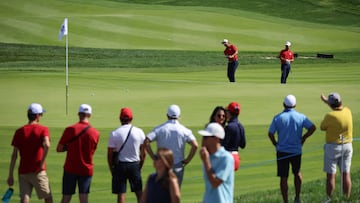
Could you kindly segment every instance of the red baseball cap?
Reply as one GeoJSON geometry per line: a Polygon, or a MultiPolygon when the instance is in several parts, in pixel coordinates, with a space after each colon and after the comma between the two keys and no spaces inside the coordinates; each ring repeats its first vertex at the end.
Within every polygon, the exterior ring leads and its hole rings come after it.
{"type": "Polygon", "coordinates": [[[120,114],[120,119],[125,119],[132,120],[133,116],[132,112],[130,108],[122,108],[120,114]]]}
{"type": "Polygon", "coordinates": [[[230,113],[238,115],[240,112],[240,104],[236,102],[232,102],[228,105],[227,109],[230,113]]]}

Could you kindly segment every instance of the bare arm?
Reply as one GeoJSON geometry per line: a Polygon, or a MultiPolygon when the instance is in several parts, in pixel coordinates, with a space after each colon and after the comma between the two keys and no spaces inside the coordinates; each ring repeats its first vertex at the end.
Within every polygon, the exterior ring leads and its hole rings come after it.
{"type": "Polygon", "coordinates": [[[155,158],[155,156],[151,148],[150,142],[151,144],[151,142],[147,137],[144,142],[145,147],[147,152],[152,159],[154,160],[155,158]]]}
{"type": "Polygon", "coordinates": [[[59,152],[65,152],[64,147],[65,146],[59,143],[57,146],[56,151],[59,152]]]}
{"type": "Polygon", "coordinates": [[[207,147],[202,147],[200,150],[200,155],[201,159],[202,159],[206,174],[209,180],[209,181],[213,188],[216,188],[224,182],[220,179],[216,177],[216,175],[212,169],[212,167],[209,158],[209,153],[206,148],[207,147]]]}
{"type": "Polygon", "coordinates": [[[325,95],[323,93],[320,95],[320,99],[325,103],[328,104],[328,101],[325,95]]]}
{"type": "Polygon", "coordinates": [[[45,169],[45,160],[47,156],[50,146],[50,140],[48,136],[45,136],[43,142],[44,151],[43,154],[40,164],[41,169],[45,169]]]}
{"type": "Polygon", "coordinates": [[[111,173],[112,175],[112,160],[113,152],[114,148],[109,148],[108,146],[107,158],[108,166],[111,173]]]}
{"type": "Polygon", "coordinates": [[[277,140],[276,142],[275,138],[274,134],[273,134],[269,132],[268,135],[269,138],[274,146],[276,147],[277,143],[277,140]]]}
{"type": "Polygon", "coordinates": [[[140,145],[140,169],[142,169],[145,159],[146,155],[146,152],[144,144],[140,145]]]}
{"type": "Polygon", "coordinates": [[[192,140],[192,141],[188,143],[191,145],[191,149],[187,157],[187,158],[182,161],[183,164],[186,165],[190,162],[196,153],[196,152],[198,148],[198,144],[196,140],[192,140]]]}
{"type": "Polygon", "coordinates": [[[17,158],[18,152],[18,148],[14,147],[13,146],[13,151],[11,157],[10,165],[9,170],[9,175],[7,181],[8,185],[11,186],[14,184],[14,177],[13,173],[14,171],[15,165],[17,158]]]}
{"type": "Polygon", "coordinates": [[[169,181],[170,195],[171,199],[171,203],[180,203],[180,201],[181,195],[179,186],[178,181],[176,177],[176,176],[174,177],[170,177],[169,181]]]}
{"type": "Polygon", "coordinates": [[[302,139],[302,144],[304,144],[306,139],[312,135],[316,129],[316,126],[314,125],[312,126],[311,126],[303,136],[302,139]]]}

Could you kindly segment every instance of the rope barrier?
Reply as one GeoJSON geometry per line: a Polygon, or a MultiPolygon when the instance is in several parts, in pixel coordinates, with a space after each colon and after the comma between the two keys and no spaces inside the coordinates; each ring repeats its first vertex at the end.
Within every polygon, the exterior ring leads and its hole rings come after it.
{"type": "MultiPolygon", "coordinates": [[[[287,156],[282,157],[278,159],[274,159],[266,160],[259,162],[251,164],[245,164],[241,165],[240,169],[247,169],[265,165],[274,163],[276,161],[288,158],[295,156],[300,155],[300,153],[298,154],[291,154],[287,156]]],[[[315,147],[311,149],[304,152],[303,150],[302,156],[304,153],[306,154],[311,152],[323,150],[322,145],[321,146],[315,147]]],[[[202,178],[202,176],[194,176],[192,177],[184,178],[184,180],[193,180],[202,178]]],[[[360,138],[352,138],[353,142],[356,141],[360,141],[360,138]]]]}
{"type": "MultiPolygon", "coordinates": [[[[239,168],[242,169],[247,169],[270,164],[274,163],[275,161],[284,159],[299,155],[301,154],[292,154],[278,159],[274,159],[266,160],[251,164],[244,164],[239,168]]],[[[110,186],[106,188],[101,188],[93,189],[92,188],[91,193],[107,191],[111,191],[111,190],[110,186]]],[[[318,146],[316,147],[315,147],[302,153],[303,155],[304,153],[307,154],[316,151],[323,150],[322,146],[318,146]]],[[[199,176],[185,177],[184,175],[184,180],[194,180],[203,179],[203,176],[199,176]]],[[[360,141],[360,138],[353,138],[353,142],[356,141],[360,141]]],[[[54,193],[52,194],[57,194],[59,195],[61,193],[54,193]]]]}

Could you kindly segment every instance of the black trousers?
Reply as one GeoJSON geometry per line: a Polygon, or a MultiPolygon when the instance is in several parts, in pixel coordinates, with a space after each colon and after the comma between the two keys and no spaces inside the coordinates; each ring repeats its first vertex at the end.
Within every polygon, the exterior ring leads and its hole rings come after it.
{"type": "Polygon", "coordinates": [[[235,73],[238,66],[238,61],[233,61],[228,63],[227,76],[230,82],[235,82],[235,73]]]}

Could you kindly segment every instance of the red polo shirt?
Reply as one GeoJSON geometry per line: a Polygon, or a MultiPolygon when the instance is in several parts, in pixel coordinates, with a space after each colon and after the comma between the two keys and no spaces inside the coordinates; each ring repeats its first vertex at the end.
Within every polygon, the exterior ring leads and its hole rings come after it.
{"type": "Polygon", "coordinates": [[[44,168],[41,168],[40,163],[43,156],[44,150],[43,142],[45,137],[49,137],[49,132],[48,128],[39,124],[28,124],[16,130],[12,142],[12,146],[18,148],[20,153],[20,164],[18,170],[19,174],[23,174],[39,172],[46,169],[45,165],[44,163],[44,168]]]}
{"type": "MultiPolygon", "coordinates": [[[[232,55],[238,50],[236,46],[232,44],[231,44],[224,50],[224,54],[225,56],[229,55],[232,55]]],[[[237,61],[238,59],[238,54],[237,54],[232,58],[228,58],[229,62],[233,61],[237,61]]]]}
{"type": "MultiPolygon", "coordinates": [[[[99,139],[99,132],[94,128],[90,127],[76,140],[68,144],[66,159],[64,166],[64,170],[69,173],[82,176],[93,176],[93,156],[95,152],[99,139]]],[[[89,123],[80,122],[68,127],[64,130],[63,134],[58,144],[65,145],[70,140],[74,137],[78,135],[81,131],[89,125],[89,123]]]]}
{"type": "Polygon", "coordinates": [[[285,64],[286,63],[286,59],[290,60],[294,60],[294,56],[292,51],[289,48],[288,50],[284,49],[280,51],[279,57],[280,59],[282,64],[285,64]]]}

